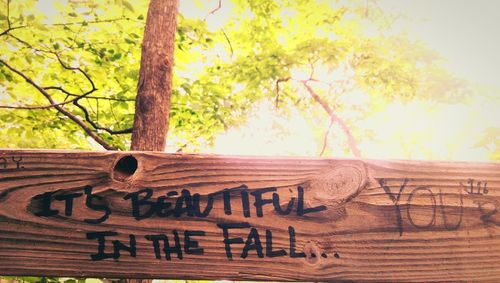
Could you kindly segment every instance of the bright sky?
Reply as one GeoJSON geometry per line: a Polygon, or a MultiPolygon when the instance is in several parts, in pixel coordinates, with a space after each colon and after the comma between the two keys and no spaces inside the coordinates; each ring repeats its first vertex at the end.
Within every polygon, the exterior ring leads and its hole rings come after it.
{"type": "Polygon", "coordinates": [[[500,1],[480,0],[459,1],[447,0],[433,1],[429,0],[397,1],[385,0],[381,2],[381,9],[407,14],[409,19],[399,24],[406,29],[409,36],[416,39],[421,39],[426,45],[440,53],[445,61],[445,65],[451,72],[483,89],[484,96],[477,95],[460,104],[452,105],[441,105],[433,108],[432,115],[423,118],[418,116],[421,110],[430,107],[422,102],[413,103],[408,107],[393,105],[380,115],[389,116],[392,108],[398,108],[407,114],[403,116],[403,122],[413,126],[405,129],[400,121],[399,132],[414,135],[421,131],[423,127],[431,132],[427,143],[422,143],[415,149],[417,158],[426,158],[426,155],[434,159],[447,159],[488,161],[488,152],[484,149],[473,148],[477,138],[489,127],[500,127],[500,79],[500,32],[498,28],[500,24],[500,18],[497,13],[500,9],[500,1]]]}
{"type": "Polygon", "coordinates": [[[415,19],[405,24],[409,30],[411,37],[420,38],[430,47],[438,51],[447,59],[447,63],[451,70],[465,78],[481,83],[499,87],[500,83],[498,79],[500,68],[500,32],[498,28],[500,24],[500,1],[490,0],[441,0],[437,1],[427,0],[400,1],[382,0],[381,5],[382,9],[404,13],[415,19]]]}
{"type": "MultiPolygon", "coordinates": [[[[381,9],[407,15],[396,24],[395,29],[405,30],[410,38],[418,39],[442,55],[446,66],[450,71],[474,84],[483,91],[483,95],[476,95],[459,104],[439,104],[422,101],[415,101],[407,104],[391,103],[367,120],[360,121],[354,127],[359,130],[373,133],[372,138],[358,141],[364,158],[389,159],[424,159],[488,161],[489,153],[486,149],[473,147],[479,137],[487,127],[500,127],[500,51],[500,18],[497,13],[500,9],[500,1],[411,0],[401,1],[384,0],[379,2],[381,9]]],[[[213,153],[228,154],[263,155],[294,155],[317,156],[322,146],[322,139],[297,112],[288,117],[279,117],[268,102],[257,107],[247,124],[219,136],[216,141],[213,153]]],[[[193,6],[193,2],[181,0],[181,12],[204,19],[210,10],[217,6],[217,1],[207,1],[202,8],[193,6]]],[[[339,128],[333,127],[328,146],[335,157],[350,157],[350,153],[339,149],[345,138],[339,128]]],[[[217,29],[230,15],[231,7],[227,1],[222,1],[223,5],[222,9],[213,15],[207,16],[207,23],[211,29],[217,29]]],[[[360,100],[364,100],[364,93],[354,93],[360,100]]]]}

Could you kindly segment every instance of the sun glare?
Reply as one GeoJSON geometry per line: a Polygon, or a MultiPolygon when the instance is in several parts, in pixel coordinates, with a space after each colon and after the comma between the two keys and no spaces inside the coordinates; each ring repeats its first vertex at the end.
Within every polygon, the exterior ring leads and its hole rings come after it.
{"type": "MultiPolygon", "coordinates": [[[[478,138],[488,127],[498,127],[500,121],[497,110],[500,109],[499,96],[494,93],[500,89],[498,82],[488,96],[476,94],[459,103],[447,104],[419,99],[409,102],[395,101],[381,105],[367,118],[350,125],[353,132],[367,132],[371,134],[358,139],[363,158],[380,159],[421,159],[446,160],[489,161],[491,153],[485,148],[476,146],[478,138]]],[[[258,105],[246,124],[218,136],[211,152],[223,154],[266,155],[291,155],[318,156],[322,146],[322,139],[329,118],[325,116],[324,128],[315,130],[294,108],[288,117],[279,116],[269,101],[263,101],[258,105]]],[[[337,125],[331,129],[326,147],[331,151],[331,157],[352,157],[351,153],[345,150],[339,150],[345,143],[346,137],[337,125]]],[[[368,95],[359,91],[355,91],[339,97],[339,103],[362,105],[368,105],[368,95]]],[[[333,73],[325,68],[317,68],[314,75],[321,80],[328,81],[333,77],[350,76],[349,69],[345,74],[340,74],[340,68],[333,73]]],[[[451,47],[441,48],[431,37],[423,38],[425,44],[433,47],[444,56],[445,60],[455,59],[448,51],[451,47]]],[[[291,74],[293,79],[298,81],[308,79],[311,71],[302,69],[292,69],[291,74]]],[[[449,69],[452,73],[467,74],[463,69],[449,69]]],[[[465,54],[461,56],[476,56],[482,63],[481,54],[465,54]]],[[[219,11],[218,19],[225,19],[224,11],[219,11]]],[[[432,23],[437,23],[439,19],[431,18],[432,23]]],[[[418,40],[418,33],[410,34],[418,40]]],[[[347,111],[342,115],[356,115],[347,111]]],[[[472,81],[475,77],[463,77],[472,81]]],[[[449,30],[454,34],[460,30],[449,30]]],[[[412,16],[419,18],[420,14],[412,16]]],[[[417,21],[414,25],[419,26],[417,21]]]]}
{"type": "Polygon", "coordinates": [[[301,116],[297,109],[292,109],[288,117],[280,116],[269,102],[265,101],[256,107],[250,117],[246,125],[237,128],[231,129],[225,133],[217,136],[215,145],[212,151],[212,153],[238,155],[279,155],[283,156],[290,155],[314,155],[317,149],[317,145],[312,131],[306,120],[301,116]]]}

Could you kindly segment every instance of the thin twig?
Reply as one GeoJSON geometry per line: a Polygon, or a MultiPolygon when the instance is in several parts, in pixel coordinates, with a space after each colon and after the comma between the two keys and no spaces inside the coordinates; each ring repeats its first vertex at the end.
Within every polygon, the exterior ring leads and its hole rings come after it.
{"type": "MultiPolygon", "coordinates": [[[[44,26],[62,26],[81,25],[89,24],[108,23],[115,22],[124,20],[128,21],[141,22],[131,18],[125,17],[119,17],[121,18],[106,19],[102,20],[80,21],[76,22],[62,23],[42,24],[44,26]]],[[[11,27],[9,18],[7,18],[8,22],[8,28],[2,32],[1,31],[0,36],[7,34],[11,31],[14,30],[29,27],[29,25],[20,25],[22,26],[11,27]]],[[[9,10],[6,11],[9,12],[9,10]]],[[[8,3],[10,2],[9,0],[8,3]]]]}
{"type": "Polygon", "coordinates": [[[22,28],[25,26],[18,26],[16,27],[11,27],[7,29],[0,33],[0,37],[1,36],[8,34],[9,34],[10,31],[22,28]]]}
{"type": "Polygon", "coordinates": [[[94,129],[98,130],[102,130],[107,132],[112,135],[117,134],[125,134],[132,133],[133,128],[129,128],[120,130],[112,130],[108,128],[100,126],[95,122],[91,119],[88,111],[85,107],[80,104],[78,100],[76,100],[72,103],[76,106],[80,109],[81,109],[84,114],[85,120],[90,124],[91,124],[94,129]]]}
{"type": "Polygon", "coordinates": [[[284,78],[279,78],[276,82],[276,91],[275,106],[276,110],[279,106],[279,98],[280,94],[279,90],[279,83],[288,81],[292,78],[291,77],[288,77],[284,78]]]}
{"type": "MultiPolygon", "coordinates": [[[[132,128],[129,128],[115,131],[105,127],[100,126],[91,119],[88,111],[85,107],[80,104],[79,105],[79,100],[83,98],[82,95],[81,97],[77,97],[73,102],[73,104],[79,108],[84,112],[85,120],[90,124],[91,124],[94,129],[98,130],[102,130],[107,132],[111,134],[123,134],[132,133],[132,128]]],[[[90,83],[92,87],[93,90],[95,90],[95,86],[93,82],[87,73],[80,68],[78,67],[71,67],[65,64],[57,53],[54,53],[56,56],[59,62],[64,69],[71,70],[76,70],[83,74],[90,83]]],[[[70,92],[68,92],[61,88],[58,89],[68,94],[70,92]]]]}
{"type": "MultiPolygon", "coordinates": [[[[79,108],[84,112],[85,119],[94,129],[98,130],[102,130],[107,132],[111,134],[126,134],[132,132],[132,128],[129,128],[121,130],[112,130],[108,128],[100,126],[92,120],[86,108],[77,102],[81,99],[86,98],[90,94],[97,90],[93,81],[90,77],[84,70],[79,67],[71,67],[62,61],[62,60],[58,53],[53,51],[41,50],[35,49],[38,51],[53,54],[62,67],[67,70],[76,71],[80,72],[84,76],[91,86],[90,90],[82,94],[75,94],[70,92],[59,86],[55,86],[43,87],[44,90],[57,90],[64,93],[68,96],[74,97],[73,99],[59,103],[51,103],[50,105],[38,106],[0,106],[0,108],[21,109],[46,109],[67,104],[72,103],[79,108]]],[[[11,36],[20,42],[32,49],[34,49],[29,43],[13,35],[9,35],[11,36]]]]}
{"type": "Polygon", "coordinates": [[[221,28],[221,32],[222,32],[225,38],[229,45],[231,53],[231,57],[233,57],[234,53],[234,51],[233,47],[229,38],[225,32],[223,28],[221,28]]]}
{"type": "Polygon", "coordinates": [[[76,100],[81,98],[78,96],[75,98],[59,103],[52,104],[46,105],[18,105],[20,106],[12,105],[0,105],[0,108],[5,109],[13,109],[32,110],[44,110],[48,109],[53,108],[56,106],[61,106],[72,103],[76,100]]]}
{"type": "Polygon", "coordinates": [[[102,130],[107,132],[110,134],[124,134],[131,133],[133,128],[129,128],[115,131],[105,127],[103,127],[99,125],[91,119],[90,115],[87,109],[79,103],[79,100],[86,97],[84,95],[80,95],[80,96],[73,94],[61,87],[47,87],[43,89],[55,89],[60,91],[68,95],[72,96],[76,96],[76,98],[71,100],[72,103],[80,109],[84,113],[85,121],[87,121],[94,129],[98,130],[102,130]]]}
{"type": "Polygon", "coordinates": [[[52,52],[56,57],[63,68],[69,70],[75,70],[79,71],[82,75],[84,75],[91,85],[92,89],[92,91],[96,90],[94,83],[87,73],[84,71],[79,67],[71,67],[66,65],[61,59],[58,53],[54,52],[52,52]]]}
{"type": "Polygon", "coordinates": [[[10,15],[10,0],[7,0],[7,9],[6,14],[7,20],[8,30],[12,29],[11,28],[10,15]]]}
{"type": "Polygon", "coordinates": [[[10,19],[10,0],[7,0],[7,4],[6,2],[7,8],[6,14],[7,20],[7,29],[0,33],[0,37],[1,36],[8,34],[10,31],[24,27],[25,26],[21,26],[13,27],[12,26],[10,19]]]}
{"type": "Polygon", "coordinates": [[[128,21],[141,22],[127,17],[119,17],[121,18],[117,18],[98,20],[84,21],[65,23],[60,23],[46,24],[46,26],[59,26],[78,25],[89,24],[106,23],[115,22],[124,20],[128,21]]]}
{"type": "Polygon", "coordinates": [[[111,104],[111,101],[108,101],[109,107],[110,107],[110,111],[116,124],[118,124],[119,127],[120,125],[120,121],[119,121],[114,113],[113,108],[111,104]]]}
{"type": "Polygon", "coordinates": [[[31,45],[31,44],[20,38],[10,33],[7,35],[9,36],[28,47],[28,48],[38,52],[44,53],[48,53],[52,54],[54,52],[50,50],[45,50],[36,48],[31,45]]]}
{"type": "MultiPolygon", "coordinates": [[[[117,98],[112,97],[98,96],[87,96],[85,97],[89,99],[102,100],[119,101],[130,102],[134,102],[135,100],[135,99],[117,98]]],[[[77,96],[79,95],[72,94],[69,96],[77,96]]]]}

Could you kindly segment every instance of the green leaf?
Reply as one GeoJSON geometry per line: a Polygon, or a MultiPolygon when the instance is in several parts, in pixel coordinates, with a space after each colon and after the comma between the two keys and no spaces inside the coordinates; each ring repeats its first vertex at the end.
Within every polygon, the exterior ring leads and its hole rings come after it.
{"type": "Polygon", "coordinates": [[[118,103],[119,108],[123,109],[124,110],[128,110],[128,103],[124,101],[119,101],[119,105],[118,103]]]}
{"type": "Polygon", "coordinates": [[[77,13],[71,12],[67,14],[72,17],[76,17],[79,15],[75,14],[77,13]]]}
{"type": "Polygon", "coordinates": [[[133,40],[128,38],[125,38],[125,42],[129,43],[130,44],[134,44],[137,43],[133,40]]]}
{"type": "Polygon", "coordinates": [[[42,31],[49,31],[49,28],[45,25],[37,21],[36,21],[32,23],[32,27],[33,26],[42,31]]]}
{"type": "Polygon", "coordinates": [[[139,75],[139,70],[137,69],[132,69],[134,70],[130,70],[127,74],[127,77],[133,79],[133,80],[137,80],[139,75]]]}
{"type": "Polygon", "coordinates": [[[112,61],[120,59],[122,55],[121,53],[117,53],[115,54],[114,54],[112,58],[114,60],[112,61]]]}
{"type": "Polygon", "coordinates": [[[181,86],[187,94],[191,94],[191,92],[190,85],[186,83],[183,83],[181,86]]]}
{"type": "Polygon", "coordinates": [[[122,0],[122,3],[129,11],[134,12],[134,9],[131,3],[125,0],[122,0]]]}

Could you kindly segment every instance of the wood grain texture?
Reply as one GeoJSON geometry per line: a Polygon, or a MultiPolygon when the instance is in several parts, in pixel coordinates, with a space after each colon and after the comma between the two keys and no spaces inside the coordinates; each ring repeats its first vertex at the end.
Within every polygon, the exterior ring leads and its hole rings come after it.
{"type": "Polygon", "coordinates": [[[500,163],[347,160],[300,158],[270,158],[150,153],[146,152],[96,152],[17,150],[0,150],[0,274],[124,278],[155,278],[308,281],[500,281],[500,163]],[[98,254],[98,237],[95,232],[117,233],[105,237],[104,252],[109,258],[91,260],[98,254]],[[223,228],[231,225],[243,228],[227,228],[227,238],[235,242],[229,244],[232,259],[228,259],[223,228]],[[134,197],[142,203],[134,218],[133,205],[134,197]],[[130,248],[132,237],[136,241],[134,257],[130,248]],[[168,239],[170,250],[164,251],[164,236],[168,239]],[[121,255],[114,254],[113,241],[121,255]],[[66,211],[72,198],[71,215],[66,211]],[[180,248],[176,252],[176,233],[180,248]],[[137,170],[130,169],[137,160],[137,170]],[[211,199],[213,207],[205,209],[211,199]],[[156,255],[155,240],[159,247],[156,255]],[[148,188],[152,195],[147,199],[148,188]],[[226,201],[231,205],[230,214],[226,201]]]}

